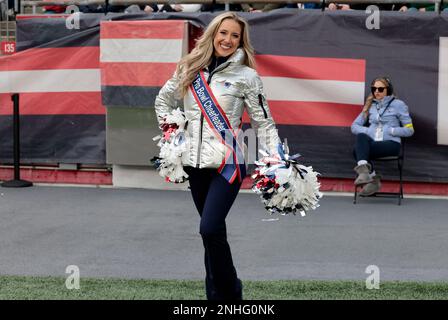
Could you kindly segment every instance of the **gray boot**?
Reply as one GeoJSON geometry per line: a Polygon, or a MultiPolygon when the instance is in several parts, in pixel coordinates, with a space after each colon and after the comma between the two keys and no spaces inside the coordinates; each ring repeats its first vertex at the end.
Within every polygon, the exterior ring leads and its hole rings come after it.
{"type": "Polygon", "coordinates": [[[365,185],[361,191],[360,194],[360,196],[370,196],[374,194],[380,190],[381,186],[380,176],[379,175],[375,175],[372,182],[365,185]]]}
{"type": "Polygon", "coordinates": [[[371,165],[369,164],[362,164],[364,165],[359,165],[354,168],[354,169],[358,175],[354,183],[356,185],[361,185],[369,183],[373,181],[372,176],[371,178],[369,174],[371,169],[371,165]]]}

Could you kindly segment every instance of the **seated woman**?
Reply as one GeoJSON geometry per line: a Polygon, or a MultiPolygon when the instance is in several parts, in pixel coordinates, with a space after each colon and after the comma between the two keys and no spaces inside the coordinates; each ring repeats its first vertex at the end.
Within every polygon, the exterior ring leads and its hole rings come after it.
{"type": "Polygon", "coordinates": [[[381,77],[373,80],[371,86],[371,93],[366,100],[365,106],[360,114],[354,121],[351,127],[352,133],[356,135],[356,142],[354,152],[357,165],[354,169],[358,175],[354,183],[358,186],[364,185],[360,195],[364,196],[368,196],[378,192],[381,186],[380,177],[374,172],[371,160],[376,158],[399,155],[401,146],[401,137],[408,137],[413,135],[414,130],[408,107],[404,102],[393,95],[393,87],[391,81],[386,77],[381,77]]]}

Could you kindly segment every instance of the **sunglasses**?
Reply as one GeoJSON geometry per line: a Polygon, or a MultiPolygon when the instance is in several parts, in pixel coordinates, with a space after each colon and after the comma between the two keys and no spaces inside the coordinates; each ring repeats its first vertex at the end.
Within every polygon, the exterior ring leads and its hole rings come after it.
{"type": "Polygon", "coordinates": [[[371,89],[372,93],[376,92],[377,90],[381,93],[386,89],[388,88],[386,87],[376,87],[372,86],[371,89]]]}

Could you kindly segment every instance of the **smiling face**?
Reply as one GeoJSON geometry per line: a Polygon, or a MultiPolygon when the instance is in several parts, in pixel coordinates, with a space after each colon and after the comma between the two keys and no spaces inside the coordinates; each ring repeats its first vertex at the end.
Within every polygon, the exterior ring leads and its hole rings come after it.
{"type": "Polygon", "coordinates": [[[241,34],[242,32],[240,24],[234,20],[230,19],[226,19],[222,21],[222,22],[213,40],[215,56],[220,57],[227,57],[234,53],[240,45],[241,41],[241,34]]]}

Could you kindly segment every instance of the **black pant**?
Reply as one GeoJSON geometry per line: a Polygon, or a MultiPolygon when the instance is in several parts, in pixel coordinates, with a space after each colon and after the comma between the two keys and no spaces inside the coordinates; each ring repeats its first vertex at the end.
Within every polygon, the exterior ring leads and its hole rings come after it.
{"type": "Polygon", "coordinates": [[[366,134],[361,133],[356,136],[356,141],[355,145],[354,154],[356,161],[365,160],[370,163],[370,160],[377,158],[389,156],[395,156],[399,155],[401,145],[397,142],[388,140],[389,141],[375,141],[366,134]]]}
{"type": "Polygon", "coordinates": [[[217,169],[200,169],[189,167],[185,167],[185,171],[189,176],[189,182],[193,200],[201,218],[200,223],[200,233],[202,238],[205,251],[204,259],[206,274],[205,280],[207,299],[212,300],[242,300],[242,286],[241,281],[237,278],[237,274],[233,262],[231,252],[227,239],[225,219],[239,191],[241,184],[236,181],[230,185],[217,171],[217,169]]]}

